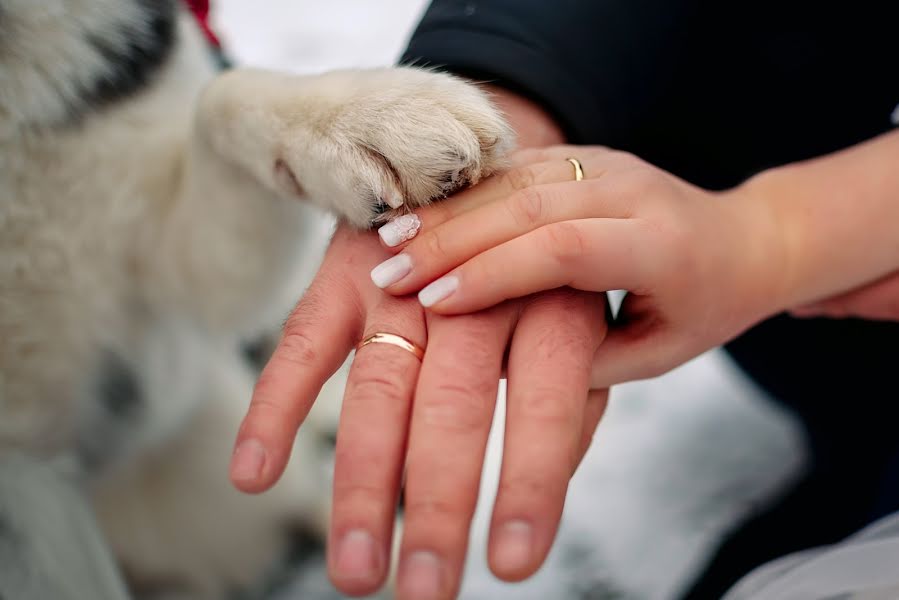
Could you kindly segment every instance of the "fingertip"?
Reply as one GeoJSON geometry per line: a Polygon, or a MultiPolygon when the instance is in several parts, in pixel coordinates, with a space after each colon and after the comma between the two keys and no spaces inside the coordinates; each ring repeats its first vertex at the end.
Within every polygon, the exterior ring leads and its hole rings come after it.
{"type": "Polygon", "coordinates": [[[370,277],[375,286],[381,289],[386,289],[394,286],[409,275],[412,270],[412,264],[411,257],[405,253],[401,253],[390,258],[375,266],[370,273],[370,277]]]}
{"type": "Polygon", "coordinates": [[[238,443],[233,454],[231,465],[231,478],[235,481],[255,481],[261,476],[266,460],[267,453],[265,448],[261,442],[253,437],[242,441],[238,443]]]}
{"type": "Polygon", "coordinates": [[[257,436],[251,435],[247,437],[241,437],[236,444],[229,466],[229,478],[233,486],[240,491],[249,494],[258,494],[266,491],[278,481],[286,466],[288,452],[276,452],[271,449],[272,445],[266,444],[257,436]]]}
{"type": "Polygon", "coordinates": [[[400,250],[400,247],[411,240],[416,237],[421,229],[421,220],[415,213],[410,213],[394,218],[382,226],[378,230],[378,235],[383,246],[394,251],[400,250]]]}
{"type": "Polygon", "coordinates": [[[539,568],[542,563],[544,554],[536,544],[537,540],[533,526],[528,520],[512,520],[498,527],[492,532],[489,543],[488,562],[490,570],[500,579],[506,582],[513,583],[522,581],[532,576],[539,568]]]}
{"type": "Polygon", "coordinates": [[[432,309],[436,312],[444,312],[448,307],[441,306],[459,289],[459,277],[455,275],[447,275],[436,280],[424,287],[418,294],[418,300],[423,307],[432,309]]]}
{"type": "Polygon", "coordinates": [[[384,550],[379,542],[365,529],[356,529],[343,534],[341,538],[334,543],[329,544],[328,561],[328,575],[331,582],[341,593],[351,597],[357,597],[370,595],[382,587],[386,578],[387,562],[384,550]]]}

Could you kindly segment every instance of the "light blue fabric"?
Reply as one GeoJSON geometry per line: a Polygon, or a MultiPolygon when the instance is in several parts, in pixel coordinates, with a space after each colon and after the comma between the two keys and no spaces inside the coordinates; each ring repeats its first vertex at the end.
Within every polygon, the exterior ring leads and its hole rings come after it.
{"type": "Polygon", "coordinates": [[[15,600],[124,600],[129,597],[124,583],[84,496],[73,481],[58,466],[15,455],[0,457],[0,598],[15,600]]]}

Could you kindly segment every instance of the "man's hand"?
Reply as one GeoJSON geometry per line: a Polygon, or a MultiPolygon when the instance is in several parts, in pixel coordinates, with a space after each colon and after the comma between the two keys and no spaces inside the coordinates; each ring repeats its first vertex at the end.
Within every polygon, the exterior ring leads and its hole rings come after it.
{"type": "Polygon", "coordinates": [[[569,478],[591,439],[605,405],[605,392],[587,393],[591,360],[605,332],[602,297],[564,290],[500,305],[482,313],[452,317],[426,316],[415,298],[389,297],[371,283],[369,270],[389,255],[376,236],[340,226],[315,281],[287,321],[281,341],[258,381],[248,413],[239,432],[230,475],[237,488],[258,493],[272,486],[284,470],[295,435],[326,379],[333,374],[360,339],[377,331],[399,334],[428,349],[422,362],[403,349],[383,344],[371,344],[358,351],[349,375],[337,442],[332,519],[328,555],[330,575],[338,589],[353,596],[371,593],[383,583],[388,568],[395,509],[405,469],[405,522],[398,584],[400,599],[452,598],[457,594],[496,395],[507,350],[509,381],[507,431],[499,495],[496,502],[490,556],[493,571],[505,579],[521,579],[533,573],[543,561],[555,535],[569,478]]]}

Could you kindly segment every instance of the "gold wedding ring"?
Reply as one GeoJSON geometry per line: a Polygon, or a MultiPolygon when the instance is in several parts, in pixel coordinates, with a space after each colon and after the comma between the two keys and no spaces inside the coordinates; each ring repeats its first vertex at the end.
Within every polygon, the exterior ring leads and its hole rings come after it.
{"type": "Polygon", "coordinates": [[[401,348],[409,352],[421,361],[424,356],[424,350],[416,344],[409,340],[401,336],[389,333],[381,332],[375,332],[361,341],[356,348],[357,352],[367,345],[375,343],[388,344],[401,348]]]}
{"type": "Polygon", "coordinates": [[[573,165],[575,173],[575,181],[582,181],[584,178],[584,172],[583,167],[581,163],[578,159],[571,157],[573,158],[567,158],[566,160],[573,165]]]}

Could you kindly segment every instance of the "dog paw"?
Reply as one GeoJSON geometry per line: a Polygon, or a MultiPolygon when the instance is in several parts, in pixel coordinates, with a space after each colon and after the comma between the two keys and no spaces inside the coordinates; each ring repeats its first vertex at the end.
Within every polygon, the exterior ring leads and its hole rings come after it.
{"type": "Polygon", "coordinates": [[[474,85],[449,75],[407,68],[370,71],[346,71],[322,75],[316,83],[322,102],[307,106],[305,127],[284,148],[296,147],[299,151],[285,154],[275,168],[280,185],[335,212],[357,227],[369,227],[392,216],[440,199],[497,171],[514,145],[514,134],[485,92],[474,85]],[[306,143],[296,143],[304,135],[306,143]]]}

